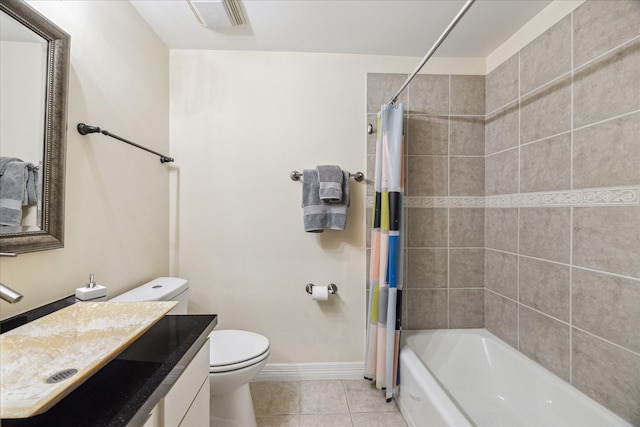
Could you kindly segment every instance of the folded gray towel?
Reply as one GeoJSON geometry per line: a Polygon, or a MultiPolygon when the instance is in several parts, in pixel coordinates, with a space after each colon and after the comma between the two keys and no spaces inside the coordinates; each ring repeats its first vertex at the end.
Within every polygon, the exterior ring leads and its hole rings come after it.
{"type": "Polygon", "coordinates": [[[22,221],[22,207],[27,205],[36,204],[39,184],[37,181],[39,177],[36,167],[30,163],[24,162],[20,159],[4,157],[0,159],[0,225],[11,226],[19,226],[22,221]]]}
{"type": "Polygon", "coordinates": [[[342,193],[343,175],[341,168],[336,165],[319,165],[315,167],[318,174],[319,186],[319,196],[321,200],[324,200],[330,203],[341,203],[343,195],[342,193]]]}
{"type": "Polygon", "coordinates": [[[330,203],[320,199],[319,192],[320,183],[318,179],[318,175],[316,170],[303,170],[303,185],[302,196],[303,218],[304,228],[306,232],[322,232],[326,229],[339,230],[344,230],[346,226],[347,216],[347,209],[350,203],[349,190],[349,172],[343,171],[343,182],[341,190],[343,195],[340,203],[330,203]]]}

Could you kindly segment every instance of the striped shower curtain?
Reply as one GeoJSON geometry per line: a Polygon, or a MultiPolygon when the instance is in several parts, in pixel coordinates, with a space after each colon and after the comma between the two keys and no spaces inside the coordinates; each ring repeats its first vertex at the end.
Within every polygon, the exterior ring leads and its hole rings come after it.
{"type": "Polygon", "coordinates": [[[403,274],[404,232],[403,203],[404,181],[403,152],[403,104],[390,104],[382,105],[378,117],[376,145],[375,190],[372,219],[369,291],[369,302],[365,367],[365,378],[375,380],[377,389],[385,390],[386,400],[390,401],[397,389],[398,380],[397,375],[399,346],[401,326],[401,309],[403,274]]]}

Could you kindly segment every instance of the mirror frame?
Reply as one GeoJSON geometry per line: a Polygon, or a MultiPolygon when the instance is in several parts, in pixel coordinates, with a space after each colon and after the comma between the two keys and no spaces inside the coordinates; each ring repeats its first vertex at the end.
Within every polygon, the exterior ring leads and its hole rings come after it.
{"type": "Polygon", "coordinates": [[[43,137],[44,144],[41,230],[0,234],[0,253],[14,254],[60,248],[64,247],[64,199],[67,122],[68,81],[70,61],[70,36],[31,7],[21,0],[1,0],[0,10],[7,14],[43,38],[48,42],[47,73],[45,116],[45,131],[43,137]]]}

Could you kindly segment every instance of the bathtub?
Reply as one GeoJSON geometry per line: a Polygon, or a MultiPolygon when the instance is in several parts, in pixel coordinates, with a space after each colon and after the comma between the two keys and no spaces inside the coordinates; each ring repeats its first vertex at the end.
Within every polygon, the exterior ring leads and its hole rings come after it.
{"type": "Polygon", "coordinates": [[[566,426],[631,426],[625,421],[496,337],[484,329],[445,330],[403,331],[400,358],[400,390],[396,401],[409,427],[442,426],[566,426]]]}

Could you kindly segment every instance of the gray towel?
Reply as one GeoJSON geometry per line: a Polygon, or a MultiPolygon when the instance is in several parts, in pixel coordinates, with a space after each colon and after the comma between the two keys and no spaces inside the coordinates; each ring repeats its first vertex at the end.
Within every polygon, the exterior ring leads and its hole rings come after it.
{"type": "Polygon", "coordinates": [[[319,165],[315,167],[318,174],[319,186],[319,196],[321,200],[324,200],[330,203],[339,203],[342,201],[343,193],[342,189],[343,179],[343,174],[341,168],[336,165],[319,165]]]}
{"type": "Polygon", "coordinates": [[[18,226],[22,223],[23,206],[29,205],[37,203],[38,186],[38,176],[36,167],[30,163],[24,162],[20,159],[0,157],[0,225],[13,226],[18,226]]]}
{"type": "Polygon", "coordinates": [[[319,183],[317,171],[312,169],[303,170],[303,185],[302,196],[303,218],[304,228],[306,232],[322,232],[326,229],[339,230],[344,230],[346,226],[347,216],[347,209],[350,203],[349,194],[349,172],[343,170],[343,184],[341,190],[343,194],[341,203],[330,203],[320,199],[319,192],[320,183],[319,183]]]}

